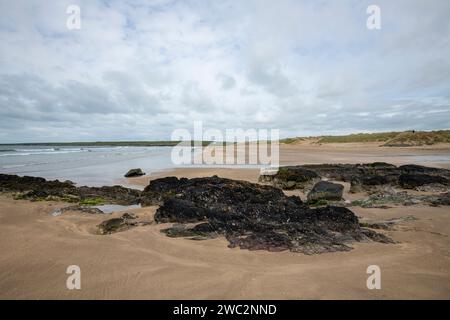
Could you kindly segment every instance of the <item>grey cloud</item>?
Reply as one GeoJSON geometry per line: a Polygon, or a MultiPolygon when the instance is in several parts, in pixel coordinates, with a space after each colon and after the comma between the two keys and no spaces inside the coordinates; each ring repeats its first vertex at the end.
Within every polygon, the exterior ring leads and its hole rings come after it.
{"type": "Polygon", "coordinates": [[[251,0],[245,1],[156,1],[149,5],[147,1],[105,1],[79,0],[83,15],[82,30],[68,31],[65,26],[65,7],[71,2],[63,0],[56,3],[19,0],[10,3],[0,2],[1,21],[0,26],[0,142],[91,139],[168,139],[175,128],[191,128],[194,120],[202,120],[206,126],[222,129],[240,127],[247,128],[268,127],[281,129],[284,136],[369,131],[447,128],[450,121],[450,50],[448,14],[450,2],[446,0],[424,1],[420,0],[378,1],[382,14],[382,30],[370,31],[365,27],[367,1],[302,1],[292,0],[270,1],[251,0]]]}

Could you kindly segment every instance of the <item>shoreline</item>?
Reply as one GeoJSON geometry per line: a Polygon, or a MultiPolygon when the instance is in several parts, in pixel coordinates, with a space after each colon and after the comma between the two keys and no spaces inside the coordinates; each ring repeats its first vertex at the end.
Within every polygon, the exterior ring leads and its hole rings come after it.
{"type": "MultiPolygon", "coordinates": [[[[293,144],[280,144],[280,166],[313,164],[332,163],[370,163],[380,161],[391,163],[397,165],[415,164],[446,169],[450,169],[450,143],[438,144],[430,146],[412,147],[379,147],[377,143],[329,143],[321,145],[313,144],[308,141],[304,141],[293,144]],[[449,159],[444,162],[423,161],[430,157],[435,157],[442,156],[449,159]],[[411,162],[411,157],[419,157],[418,161],[411,162]]],[[[208,177],[218,173],[226,178],[239,179],[239,175],[235,175],[233,171],[242,173],[243,179],[252,182],[256,182],[259,175],[259,169],[255,168],[228,168],[218,165],[216,166],[168,168],[149,173],[142,177],[130,178],[121,178],[116,180],[117,183],[142,188],[146,186],[150,180],[166,176],[173,175],[177,177],[197,177],[201,176],[208,177]]]]}

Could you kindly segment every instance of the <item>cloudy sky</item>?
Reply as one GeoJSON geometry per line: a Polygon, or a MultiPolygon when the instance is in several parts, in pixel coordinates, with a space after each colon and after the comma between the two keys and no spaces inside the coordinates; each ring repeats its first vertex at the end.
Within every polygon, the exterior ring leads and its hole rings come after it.
{"type": "Polygon", "coordinates": [[[172,131],[178,128],[192,129],[194,121],[202,121],[207,128],[279,128],[283,137],[291,136],[415,129],[441,129],[450,127],[450,0],[371,0],[311,1],[289,0],[134,1],[56,0],[0,0],[0,143],[19,142],[169,139],[172,131]],[[71,30],[66,27],[67,7],[73,3],[81,8],[81,30],[71,30]],[[381,30],[368,30],[366,9],[371,3],[381,7],[381,30]]]}

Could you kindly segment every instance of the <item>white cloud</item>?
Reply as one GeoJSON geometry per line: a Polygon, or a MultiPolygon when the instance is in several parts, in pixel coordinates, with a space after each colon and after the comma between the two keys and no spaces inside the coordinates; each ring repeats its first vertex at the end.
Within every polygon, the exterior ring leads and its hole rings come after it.
{"type": "Polygon", "coordinates": [[[264,1],[258,0],[236,1],[80,1],[19,1],[0,1],[0,142],[61,140],[168,139],[172,130],[181,127],[191,128],[194,120],[202,120],[207,128],[280,128],[282,136],[410,129],[435,129],[448,127],[450,116],[450,45],[448,38],[450,27],[446,14],[450,11],[450,2],[445,0],[423,1],[378,1],[382,16],[382,30],[369,32],[366,27],[368,1],[264,1]],[[80,5],[82,17],[82,30],[67,30],[66,25],[66,6],[74,3],[80,5]]]}

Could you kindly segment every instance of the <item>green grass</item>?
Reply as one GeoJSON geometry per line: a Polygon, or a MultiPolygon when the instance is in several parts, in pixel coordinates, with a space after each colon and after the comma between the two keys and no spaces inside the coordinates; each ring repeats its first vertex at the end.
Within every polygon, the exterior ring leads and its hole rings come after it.
{"type": "Polygon", "coordinates": [[[450,130],[442,130],[438,131],[417,131],[393,132],[371,133],[362,133],[339,136],[323,136],[317,143],[354,143],[377,142],[384,143],[383,146],[398,146],[402,145],[406,146],[421,145],[431,145],[437,143],[441,143],[450,142],[450,130]]]}
{"type": "Polygon", "coordinates": [[[372,142],[384,142],[395,137],[400,132],[385,132],[383,133],[362,133],[354,134],[339,136],[324,136],[317,142],[322,143],[337,143],[372,142]]]}
{"type": "Polygon", "coordinates": [[[319,200],[309,201],[308,204],[309,205],[312,207],[317,207],[326,206],[330,203],[326,200],[322,199],[319,200]]]}
{"type": "Polygon", "coordinates": [[[388,141],[383,145],[388,146],[403,146],[426,145],[432,145],[438,143],[443,143],[450,142],[450,130],[445,130],[447,131],[441,130],[443,131],[421,132],[404,132],[400,133],[396,136],[388,141]]]}

